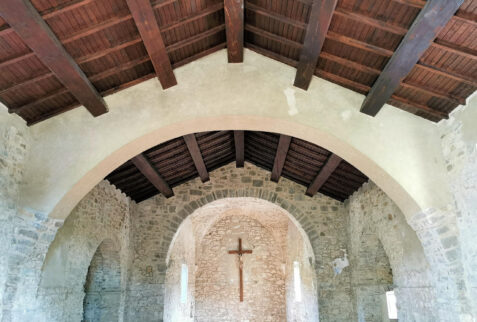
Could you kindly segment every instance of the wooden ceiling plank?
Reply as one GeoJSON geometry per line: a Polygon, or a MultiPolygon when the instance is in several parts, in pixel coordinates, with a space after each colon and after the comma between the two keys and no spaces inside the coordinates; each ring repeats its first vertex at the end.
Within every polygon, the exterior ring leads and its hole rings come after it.
{"type": "Polygon", "coordinates": [[[343,17],[354,20],[354,21],[364,23],[368,25],[382,30],[388,32],[395,34],[404,36],[408,30],[404,27],[381,20],[370,17],[361,13],[354,12],[341,8],[336,8],[335,15],[343,17]]]}
{"type": "Polygon", "coordinates": [[[441,40],[436,40],[432,45],[433,48],[437,48],[445,51],[465,57],[469,59],[475,60],[477,59],[477,55],[476,51],[469,48],[462,47],[452,43],[441,40]]]}
{"type": "Polygon", "coordinates": [[[444,93],[442,93],[434,89],[426,87],[426,86],[419,84],[417,84],[406,81],[401,83],[400,86],[414,90],[423,92],[434,97],[441,99],[446,100],[454,104],[461,105],[465,105],[465,99],[453,96],[452,94],[444,93]]]}
{"type": "Polygon", "coordinates": [[[441,119],[447,119],[448,117],[449,116],[445,113],[434,109],[426,105],[412,101],[406,98],[398,96],[394,94],[389,98],[396,101],[397,101],[410,107],[414,109],[419,110],[434,116],[441,119]]]}
{"type": "Polygon", "coordinates": [[[329,31],[325,38],[329,39],[334,40],[347,45],[367,51],[386,57],[390,57],[395,53],[391,50],[387,49],[373,45],[363,41],[353,38],[331,31],[329,31]]]}
{"type": "Polygon", "coordinates": [[[0,95],[1,95],[7,92],[12,91],[18,90],[25,86],[32,85],[37,82],[41,82],[43,80],[54,76],[55,75],[51,72],[47,72],[49,73],[42,74],[37,76],[30,79],[28,79],[19,83],[14,84],[7,88],[0,90],[0,95]]]}
{"type": "Polygon", "coordinates": [[[271,180],[275,182],[278,182],[282,172],[286,159],[291,141],[291,137],[286,135],[281,134],[279,140],[278,146],[277,148],[273,166],[271,176],[271,180]]]}
{"type": "Polygon", "coordinates": [[[248,24],[245,25],[245,30],[277,42],[284,45],[300,49],[303,47],[303,44],[275,34],[256,27],[252,25],[248,24]]]}
{"type": "Polygon", "coordinates": [[[98,116],[108,111],[106,104],[101,96],[89,81],[86,76],[73,59],[66,51],[57,38],[29,1],[25,0],[20,1],[16,0],[2,0],[0,3],[0,11],[2,16],[7,22],[45,65],[51,70],[60,81],[76,98],[79,102],[89,110],[92,115],[98,116]]]}
{"type": "Polygon", "coordinates": [[[224,30],[226,25],[222,24],[198,34],[167,46],[166,49],[168,53],[178,50],[194,43],[218,33],[224,30]]]}
{"type": "Polygon", "coordinates": [[[194,134],[189,134],[182,137],[184,138],[184,139],[190,154],[194,162],[194,164],[200,177],[202,182],[206,182],[209,181],[209,174],[204,162],[202,155],[195,136],[194,134]]]}
{"type": "Polygon", "coordinates": [[[243,53],[244,31],[244,0],[224,0],[225,24],[227,44],[228,63],[243,63],[243,53]]]}
{"type": "Polygon", "coordinates": [[[359,71],[374,75],[379,75],[381,72],[381,70],[364,65],[348,59],[337,56],[334,55],[326,52],[322,52],[320,56],[321,59],[326,59],[342,65],[348,67],[350,67],[359,71]]]}
{"type": "MultiPolygon", "coordinates": [[[[426,1],[422,0],[390,0],[397,3],[399,3],[404,4],[408,6],[414,7],[415,8],[419,8],[419,9],[424,7],[426,3],[426,1]]],[[[433,0],[428,0],[431,1],[433,0]]]]}
{"type": "Polygon", "coordinates": [[[242,130],[235,130],[234,133],[235,155],[236,153],[236,168],[240,168],[244,167],[244,145],[245,147],[244,140],[244,131],[242,130]]]}
{"type": "Polygon", "coordinates": [[[255,13],[256,14],[269,18],[273,19],[285,24],[302,29],[306,29],[306,23],[304,23],[300,21],[289,18],[288,17],[275,12],[272,12],[267,9],[258,6],[252,3],[248,2],[246,2],[245,7],[246,9],[251,11],[255,13]]]}
{"type": "Polygon", "coordinates": [[[298,65],[298,62],[292,59],[283,56],[271,51],[255,45],[251,43],[247,42],[245,44],[247,48],[255,52],[270,58],[274,59],[283,63],[290,66],[295,67],[298,65]]]}
{"type": "Polygon", "coordinates": [[[459,82],[461,82],[473,87],[477,88],[477,80],[474,79],[463,75],[458,74],[449,70],[445,70],[440,68],[436,66],[429,65],[422,62],[421,62],[416,65],[418,69],[421,69],[436,74],[440,76],[449,78],[459,82]]]}
{"type": "Polygon", "coordinates": [[[150,0],[126,0],[127,3],[135,22],[150,58],[157,76],[163,88],[166,89],[171,87],[177,84],[175,76],[173,72],[171,63],[166,50],[156,19],[153,7],[152,6],[150,0]]]}
{"type": "Polygon", "coordinates": [[[458,9],[464,0],[433,0],[427,2],[426,6],[420,12],[413,24],[397,49],[369,92],[362,105],[360,111],[374,117],[382,107],[390,98],[398,87],[401,82],[409,73],[419,60],[422,55],[429,47],[442,29],[452,17],[458,9]]]}
{"type": "Polygon", "coordinates": [[[169,24],[164,26],[160,27],[161,32],[165,32],[185,25],[189,23],[194,21],[212,14],[221,10],[224,8],[224,3],[221,2],[206,8],[200,11],[195,14],[185,17],[169,24]]]}
{"type": "Polygon", "coordinates": [[[313,3],[308,24],[306,30],[303,48],[301,49],[300,56],[295,79],[294,86],[307,90],[315,71],[319,56],[326,38],[333,14],[337,4],[337,0],[315,0],[313,3]]]}
{"type": "Polygon", "coordinates": [[[30,109],[38,105],[46,102],[49,100],[61,95],[63,95],[69,92],[66,88],[62,87],[34,101],[18,107],[13,108],[9,108],[9,112],[14,113],[12,112],[17,113],[26,110],[30,109]]]}
{"type": "Polygon", "coordinates": [[[331,154],[325,164],[321,169],[308,188],[306,192],[306,195],[313,197],[320,189],[340,164],[342,160],[340,157],[334,154],[331,154]]]}
{"type": "Polygon", "coordinates": [[[138,169],[166,198],[171,198],[174,194],[168,183],[165,181],[153,166],[142,153],[131,159],[131,160],[138,169]]]}

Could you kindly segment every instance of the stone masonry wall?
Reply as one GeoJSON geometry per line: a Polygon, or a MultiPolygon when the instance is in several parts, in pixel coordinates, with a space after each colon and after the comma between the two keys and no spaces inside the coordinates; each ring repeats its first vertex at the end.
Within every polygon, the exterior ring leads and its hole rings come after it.
{"type": "MultiPolygon", "coordinates": [[[[283,250],[270,233],[260,222],[246,216],[238,216],[232,214],[219,220],[209,231],[200,244],[197,261],[197,268],[195,292],[196,307],[196,321],[200,322],[217,321],[243,321],[241,320],[276,322],[286,320],[285,275],[281,265],[284,261],[283,250]],[[230,255],[226,251],[237,249],[237,240],[241,236],[244,249],[253,249],[253,253],[243,255],[243,274],[244,296],[243,302],[239,302],[238,271],[239,260],[237,255],[230,255]]],[[[284,240],[287,236],[282,236],[284,240]]]]}
{"type": "Polygon", "coordinates": [[[320,314],[320,321],[352,321],[353,308],[351,299],[350,272],[346,267],[340,275],[334,276],[332,261],[343,256],[342,250],[348,247],[347,230],[347,217],[343,204],[320,194],[312,198],[306,196],[304,187],[282,178],[278,184],[271,181],[269,172],[247,163],[244,168],[237,168],[232,163],[210,173],[210,181],[203,184],[198,178],[174,188],[175,197],[167,199],[159,195],[140,203],[132,214],[132,245],[133,249],[131,275],[128,293],[128,319],[151,320],[159,320],[163,318],[164,288],[167,252],[173,237],[182,221],[195,210],[212,201],[228,197],[253,197],[267,200],[282,207],[295,217],[309,237],[314,251],[320,314]]]}
{"type": "Polygon", "coordinates": [[[104,240],[98,247],[91,261],[84,286],[85,294],[83,302],[83,309],[84,307],[83,318],[83,322],[117,322],[119,319],[119,313],[121,297],[121,279],[120,250],[112,240],[104,240]]]}
{"type": "Polygon", "coordinates": [[[403,214],[389,197],[373,183],[369,182],[363,185],[345,204],[349,212],[350,261],[355,308],[359,321],[382,321],[381,298],[387,290],[394,288],[397,297],[398,317],[399,321],[408,321],[425,322],[440,321],[436,313],[437,304],[436,299],[436,291],[433,286],[431,277],[432,273],[417,235],[407,223],[403,214]],[[383,258],[383,250],[388,256],[383,258]]]}
{"type": "Polygon", "coordinates": [[[130,219],[129,215],[130,199],[104,180],[98,184],[75,208],[58,232],[48,251],[43,267],[40,285],[35,303],[34,312],[35,321],[80,321],[83,316],[84,287],[89,266],[98,247],[104,240],[109,240],[119,252],[120,270],[121,274],[119,315],[121,322],[124,310],[125,298],[125,291],[127,284],[129,260],[129,235],[130,219]]]}
{"type": "MultiPolygon", "coordinates": [[[[470,301],[467,311],[470,320],[470,314],[477,320],[477,243],[474,238],[477,230],[477,132],[476,128],[477,120],[477,108],[473,105],[456,109],[451,115],[449,119],[439,123],[438,128],[441,135],[443,155],[445,160],[452,192],[455,200],[452,211],[455,213],[458,233],[451,236],[449,242],[460,246],[462,257],[464,278],[460,287],[470,301]]],[[[476,101],[475,95],[472,100],[476,101]]]]}

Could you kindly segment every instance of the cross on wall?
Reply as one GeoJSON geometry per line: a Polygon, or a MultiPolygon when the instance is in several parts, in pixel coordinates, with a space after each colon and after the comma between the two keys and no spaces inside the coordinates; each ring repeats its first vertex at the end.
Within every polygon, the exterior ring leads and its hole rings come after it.
{"type": "Polygon", "coordinates": [[[237,254],[239,258],[239,273],[240,293],[240,302],[243,302],[243,257],[242,259],[243,254],[252,254],[252,250],[243,250],[242,247],[242,242],[241,238],[238,239],[239,245],[238,250],[231,250],[227,252],[230,254],[237,254]]]}

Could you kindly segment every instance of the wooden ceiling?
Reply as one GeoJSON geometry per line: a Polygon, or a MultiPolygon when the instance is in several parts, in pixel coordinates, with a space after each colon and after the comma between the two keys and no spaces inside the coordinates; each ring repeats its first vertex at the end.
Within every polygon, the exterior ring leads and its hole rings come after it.
{"type": "Polygon", "coordinates": [[[83,104],[95,117],[108,111],[102,97],[156,76],[164,89],[176,84],[173,69],[228,46],[229,62],[241,62],[243,46],[284,63],[297,67],[296,86],[306,89],[313,74],[368,96],[361,110],[374,116],[385,102],[435,122],[444,118],[477,89],[477,0],[325,0],[244,0],[152,0],[19,0],[0,0],[0,101],[31,125],[83,104]]]}
{"type": "Polygon", "coordinates": [[[235,161],[238,168],[243,166],[245,160],[271,172],[271,180],[277,183],[281,176],[307,187],[306,195],[313,196],[318,192],[340,201],[344,201],[364,183],[369,179],[358,170],[336,155],[321,147],[299,139],[274,133],[245,131],[221,131],[191,134],[174,139],[154,147],[126,162],[105,178],[136,202],[140,202],[160,193],[169,198],[173,195],[173,188],[194,178],[200,177],[203,182],[209,181],[209,172],[235,161]]]}

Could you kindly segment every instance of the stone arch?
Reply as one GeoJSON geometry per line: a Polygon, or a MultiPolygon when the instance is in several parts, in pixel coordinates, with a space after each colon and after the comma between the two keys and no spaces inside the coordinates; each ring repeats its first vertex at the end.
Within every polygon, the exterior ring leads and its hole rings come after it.
{"type": "MultiPolygon", "coordinates": [[[[242,198],[246,197],[251,198],[256,198],[268,202],[273,205],[281,208],[288,217],[295,225],[299,230],[301,234],[305,237],[304,239],[310,248],[313,249],[310,239],[316,235],[312,225],[305,217],[301,210],[290,201],[288,201],[282,198],[274,191],[256,188],[245,188],[238,191],[231,189],[220,189],[208,194],[197,200],[192,201],[182,207],[183,208],[177,212],[182,221],[181,223],[190,215],[200,208],[216,201],[228,198],[242,198]]],[[[166,246],[168,250],[166,261],[167,264],[172,244],[180,229],[180,225],[177,225],[174,233],[166,242],[166,246]]],[[[316,256],[313,251],[313,264],[316,256]]]]}
{"type": "Polygon", "coordinates": [[[85,294],[83,302],[83,321],[87,322],[92,321],[118,321],[120,312],[121,288],[121,275],[120,252],[119,245],[110,239],[104,239],[97,248],[91,260],[85,282],[84,287],[85,294]]]}
{"type": "MultiPolygon", "coordinates": [[[[298,260],[303,266],[303,274],[307,276],[306,283],[302,286],[305,293],[303,302],[298,305],[307,310],[308,318],[314,318],[318,313],[317,277],[315,271],[315,253],[308,234],[304,230],[297,218],[304,218],[304,213],[290,202],[288,207],[280,197],[275,197],[271,191],[256,189],[242,189],[238,195],[229,196],[225,189],[205,195],[200,202],[206,203],[196,208],[195,202],[190,202],[183,207],[179,211],[185,210],[187,214],[177,228],[173,236],[169,241],[164,275],[172,268],[176,272],[178,268],[176,260],[169,262],[177,239],[182,232],[181,244],[191,248],[200,247],[203,240],[209,237],[208,233],[212,227],[228,218],[239,209],[239,213],[247,221],[256,222],[258,226],[267,231],[266,238],[273,240],[270,244],[281,249],[279,262],[284,265],[279,271],[283,270],[286,293],[286,300],[287,314],[295,314],[289,312],[297,309],[293,299],[292,275],[287,276],[285,272],[285,263],[289,274],[293,271],[293,265],[285,252],[287,245],[283,244],[283,240],[274,233],[274,224],[286,222],[293,226],[292,233],[296,240],[303,242],[300,256],[292,255],[293,260],[298,260]],[[191,231],[192,224],[189,219],[194,217],[195,229],[191,231]],[[184,229],[186,229],[187,240],[184,244],[184,229]],[[192,234],[194,243],[189,239],[192,234]],[[282,218],[277,221],[277,215],[282,218]],[[212,216],[210,211],[215,212],[212,216]],[[286,209],[291,209],[292,213],[286,209]]],[[[201,256],[202,252],[197,250],[191,253],[196,260],[201,256]]],[[[166,286],[164,300],[171,300],[166,286]]],[[[194,275],[199,272],[201,268],[200,264],[195,268],[194,275]]],[[[168,302],[170,308],[175,307],[168,302]]],[[[199,307],[197,303],[193,307],[199,307]]],[[[205,245],[210,245],[208,241],[205,245]]],[[[178,277],[174,275],[175,280],[178,277]]]]}
{"type": "Polygon", "coordinates": [[[47,251],[42,267],[36,298],[38,312],[35,313],[40,321],[80,321],[83,316],[84,287],[91,262],[98,249],[105,242],[119,254],[121,296],[120,301],[120,315],[124,308],[124,296],[123,291],[125,287],[127,272],[126,268],[127,262],[128,237],[127,232],[129,228],[129,200],[122,193],[106,182],[101,182],[81,201],[57,232],[47,251]]]}

